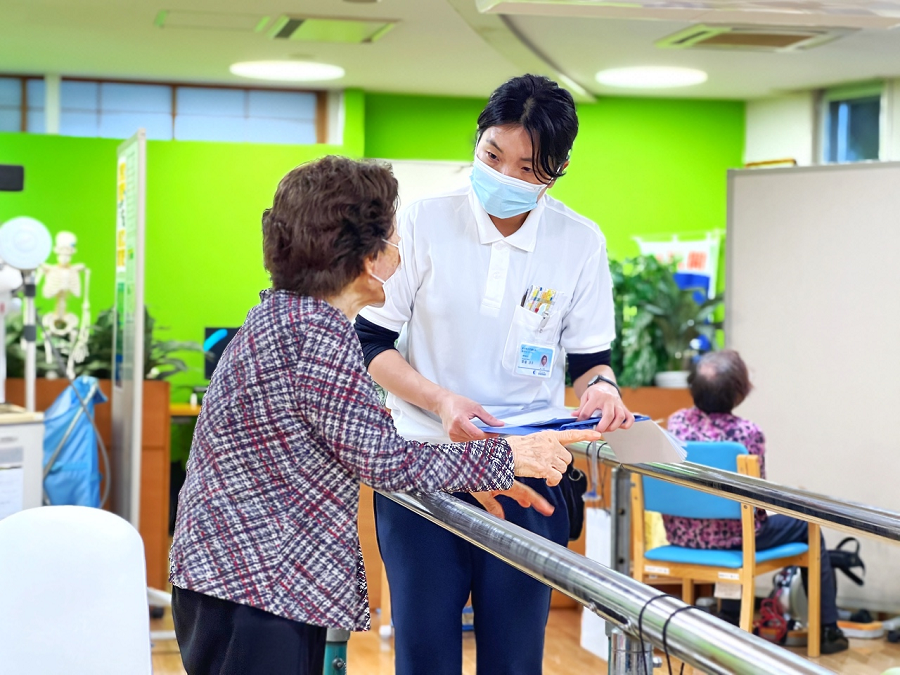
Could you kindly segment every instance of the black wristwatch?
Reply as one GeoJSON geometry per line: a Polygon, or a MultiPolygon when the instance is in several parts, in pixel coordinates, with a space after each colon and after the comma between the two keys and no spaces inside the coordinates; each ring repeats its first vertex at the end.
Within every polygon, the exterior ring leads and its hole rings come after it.
{"type": "Polygon", "coordinates": [[[587,387],[590,387],[601,382],[607,383],[615,388],[621,400],[622,397],[620,389],[616,382],[602,375],[598,374],[589,380],[587,387]]]}

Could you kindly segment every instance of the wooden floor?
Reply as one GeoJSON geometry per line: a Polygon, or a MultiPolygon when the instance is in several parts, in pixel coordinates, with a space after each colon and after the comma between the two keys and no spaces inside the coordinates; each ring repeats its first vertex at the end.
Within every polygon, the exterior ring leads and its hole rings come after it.
{"type": "MultiPolygon", "coordinates": [[[[581,648],[579,643],[580,625],[580,610],[559,609],[551,611],[547,634],[544,662],[544,675],[582,675],[607,673],[606,663],[581,648]]],[[[892,666],[900,666],[900,645],[889,644],[885,639],[875,640],[851,640],[851,649],[841,654],[821,657],[815,661],[822,666],[842,675],[879,675],[892,666]]],[[[392,641],[379,638],[376,629],[367,633],[354,633],[348,648],[348,675],[394,675],[392,641]]],[[[177,642],[156,643],[153,649],[153,675],[185,675],[178,652],[177,642]]],[[[463,640],[464,654],[464,675],[475,675],[475,643],[472,633],[466,633],[463,640]]],[[[163,620],[151,622],[153,629],[171,629],[171,619],[168,614],[163,620]]],[[[692,673],[692,668],[686,667],[685,674],[692,673]]],[[[665,667],[658,673],[668,673],[665,667]]]]}

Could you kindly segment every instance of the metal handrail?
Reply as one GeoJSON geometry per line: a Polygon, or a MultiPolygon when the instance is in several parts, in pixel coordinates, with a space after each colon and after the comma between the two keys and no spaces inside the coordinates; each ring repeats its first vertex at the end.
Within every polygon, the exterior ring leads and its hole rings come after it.
{"type": "Polygon", "coordinates": [[[382,493],[387,497],[488,552],[523,572],[571,597],[637,639],[642,631],[644,640],[667,650],[674,657],[705,672],[717,674],[756,675],[761,672],[773,675],[825,674],[831,672],[771,643],[728,624],[700,610],[674,612],[688,606],[671,596],[659,598],[658,591],[535,534],[446,494],[382,493]],[[663,630],[668,621],[666,644],[663,640],[663,630]]]}
{"type": "Polygon", "coordinates": [[[821,525],[850,532],[859,532],[894,542],[900,542],[900,513],[844,500],[735,473],[686,461],[680,464],[622,464],[607,444],[577,443],[569,446],[570,452],[596,457],[605,464],[719,496],[737,500],[757,507],[769,509],[821,525]]]}

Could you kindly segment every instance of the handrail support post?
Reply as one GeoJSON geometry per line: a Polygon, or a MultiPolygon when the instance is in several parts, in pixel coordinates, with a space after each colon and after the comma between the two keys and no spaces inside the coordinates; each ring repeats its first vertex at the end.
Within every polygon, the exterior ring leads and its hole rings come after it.
{"type": "Polygon", "coordinates": [[[652,675],[654,666],[653,659],[653,648],[651,643],[643,642],[631,637],[618,628],[613,628],[611,632],[609,647],[608,675],[652,675]]]}
{"type": "Polygon", "coordinates": [[[630,472],[621,466],[611,468],[611,498],[610,502],[611,514],[611,558],[612,568],[626,576],[630,576],[631,550],[630,516],[631,482],[630,472]]]}

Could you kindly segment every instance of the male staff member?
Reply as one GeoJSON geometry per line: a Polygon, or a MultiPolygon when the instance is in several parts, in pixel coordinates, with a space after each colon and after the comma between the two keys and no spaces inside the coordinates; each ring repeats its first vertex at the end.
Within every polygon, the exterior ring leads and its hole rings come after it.
{"type": "MultiPolygon", "coordinates": [[[[403,265],[387,284],[384,308],[363,310],[356,324],[371,376],[390,393],[388,403],[400,434],[416,440],[472,440],[485,438],[472,419],[499,427],[499,417],[533,408],[563,406],[566,362],[581,404],[577,414],[582,420],[602,411],[599,431],[631,426],[633,417],[623,404],[609,363],[610,345],[615,336],[611,283],[604,238],[597,225],[547,195],[547,191],[564,173],[579,124],[571,95],[546,78],[531,75],[512,79],[494,92],[478,120],[478,135],[471,187],[417,202],[408,207],[399,222],[403,265]],[[393,347],[404,325],[407,335],[400,352],[393,347]]],[[[551,589],[388,500],[376,496],[376,526],[391,590],[397,675],[460,675],[462,666],[461,611],[471,592],[474,609],[478,672],[491,675],[538,675],[540,671],[551,589]]],[[[527,480],[516,482],[501,505],[494,493],[477,496],[486,509],[564,546],[569,536],[568,516],[560,488],[527,480]]]]}

